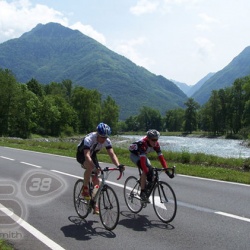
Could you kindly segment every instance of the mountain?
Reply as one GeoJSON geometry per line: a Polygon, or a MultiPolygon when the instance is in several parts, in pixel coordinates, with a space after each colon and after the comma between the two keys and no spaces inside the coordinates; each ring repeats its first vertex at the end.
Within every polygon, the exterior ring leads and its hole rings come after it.
{"type": "Polygon", "coordinates": [[[187,92],[183,92],[189,97],[191,97],[194,93],[198,91],[205,82],[212,77],[215,73],[210,73],[208,74],[195,84],[196,85],[191,86],[187,92]]]}
{"type": "Polygon", "coordinates": [[[187,95],[187,94],[190,90],[192,86],[188,85],[185,83],[179,82],[175,80],[170,79],[170,81],[171,81],[176,84],[179,88],[181,90],[187,95]]]}
{"type": "Polygon", "coordinates": [[[19,82],[25,83],[33,78],[44,85],[53,82],[62,82],[62,80],[70,79],[74,85],[79,85],[89,89],[96,89],[101,93],[104,99],[109,95],[113,98],[120,107],[120,118],[125,119],[131,115],[137,115],[141,107],[146,106],[159,110],[161,114],[165,114],[166,110],[183,107],[187,97],[175,84],[162,76],[158,76],[141,67],[124,57],[110,50],[93,39],[76,30],[72,30],[56,23],[49,23],[44,25],[38,24],[35,28],[28,32],[23,34],[20,38],[10,40],[0,44],[0,67],[10,69],[14,74],[19,82]]]}
{"type": "Polygon", "coordinates": [[[205,82],[192,96],[198,103],[203,104],[208,101],[209,98],[211,94],[211,91],[214,90],[222,89],[227,87],[231,87],[235,80],[242,77],[250,75],[250,46],[248,46],[225,67],[221,70],[216,73],[205,82]]]}

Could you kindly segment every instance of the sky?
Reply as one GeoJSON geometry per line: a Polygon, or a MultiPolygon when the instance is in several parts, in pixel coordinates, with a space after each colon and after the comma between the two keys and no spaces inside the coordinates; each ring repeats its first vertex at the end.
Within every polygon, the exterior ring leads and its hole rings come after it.
{"type": "Polygon", "coordinates": [[[99,42],[111,50],[126,57],[136,64],[145,68],[156,75],[161,75],[168,79],[173,80],[191,85],[195,84],[209,73],[217,72],[226,66],[250,44],[250,0],[244,0],[115,0],[14,0],[0,0],[0,43],[19,37],[32,29],[39,23],[45,24],[51,22],[56,22],[74,30],[78,30],[99,42]]]}

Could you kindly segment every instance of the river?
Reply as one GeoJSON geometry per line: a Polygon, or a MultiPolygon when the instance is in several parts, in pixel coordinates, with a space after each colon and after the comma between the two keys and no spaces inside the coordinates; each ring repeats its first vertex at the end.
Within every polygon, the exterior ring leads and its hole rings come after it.
{"type": "MultiPolygon", "coordinates": [[[[178,152],[186,151],[192,153],[204,153],[208,155],[213,155],[222,157],[227,158],[250,158],[250,148],[241,145],[242,140],[219,139],[215,138],[200,138],[188,137],[166,136],[161,136],[159,140],[162,149],[164,150],[178,152]]],[[[128,135],[122,137],[125,137],[131,140],[136,140],[142,137],[140,136],[128,135]]]]}

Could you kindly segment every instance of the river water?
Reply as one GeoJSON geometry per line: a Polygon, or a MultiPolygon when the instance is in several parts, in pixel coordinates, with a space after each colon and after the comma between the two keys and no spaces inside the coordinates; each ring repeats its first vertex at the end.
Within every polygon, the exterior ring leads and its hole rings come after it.
{"type": "MultiPolygon", "coordinates": [[[[162,149],[169,151],[180,152],[184,151],[192,153],[204,153],[208,155],[214,155],[226,158],[246,158],[250,157],[250,148],[241,145],[242,140],[219,139],[215,138],[198,138],[188,137],[166,136],[161,136],[159,140],[162,149]]],[[[123,136],[132,140],[138,140],[142,136],[136,136],[132,135],[128,136],[127,135],[123,136]]]]}

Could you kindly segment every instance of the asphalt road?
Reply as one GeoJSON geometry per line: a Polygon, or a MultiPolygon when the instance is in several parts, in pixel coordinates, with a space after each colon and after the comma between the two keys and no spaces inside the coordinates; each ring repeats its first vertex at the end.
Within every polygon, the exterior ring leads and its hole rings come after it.
{"type": "Polygon", "coordinates": [[[83,175],[83,171],[75,159],[71,158],[15,149],[0,147],[0,237],[5,239],[12,243],[15,249],[33,249],[37,250],[44,249],[93,249],[97,250],[116,249],[136,250],[155,249],[159,250],[172,249],[218,249],[223,250],[250,249],[250,186],[179,175],[177,166],[177,176],[173,179],[169,179],[165,174],[161,175],[161,179],[168,181],[175,191],[178,203],[177,214],[174,220],[169,224],[162,223],[155,214],[151,204],[136,215],[129,211],[124,201],[122,188],[125,180],[129,175],[137,175],[137,168],[126,167],[125,174],[120,181],[116,180],[118,172],[114,171],[109,177],[110,184],[118,194],[121,212],[119,222],[115,230],[111,232],[104,229],[98,216],[91,214],[84,220],[78,219],[73,204],[73,189],[75,181],[83,175]]]}

